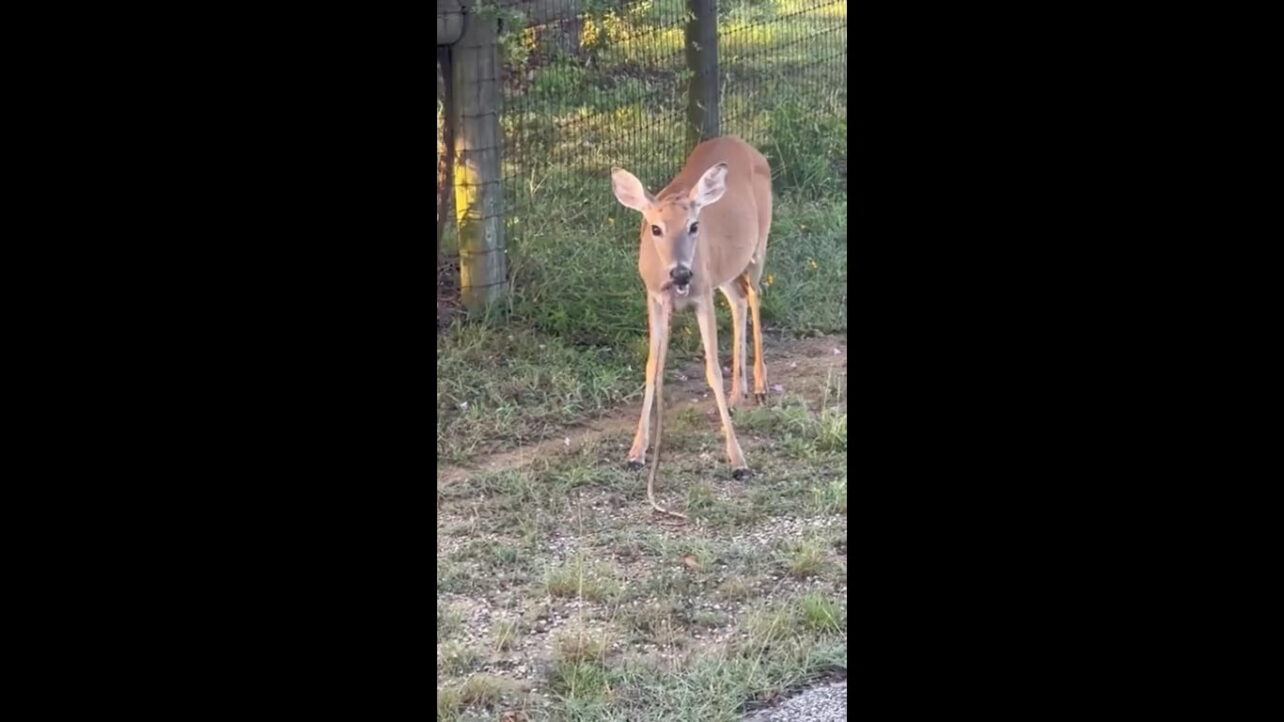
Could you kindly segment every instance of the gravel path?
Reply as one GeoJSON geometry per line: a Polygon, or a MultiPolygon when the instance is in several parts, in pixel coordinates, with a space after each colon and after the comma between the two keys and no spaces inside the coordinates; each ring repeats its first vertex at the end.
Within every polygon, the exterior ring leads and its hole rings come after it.
{"type": "Polygon", "coordinates": [[[809,689],[791,698],[772,708],[759,711],[745,718],[743,722],[846,722],[846,702],[847,682],[843,681],[809,689]]]}

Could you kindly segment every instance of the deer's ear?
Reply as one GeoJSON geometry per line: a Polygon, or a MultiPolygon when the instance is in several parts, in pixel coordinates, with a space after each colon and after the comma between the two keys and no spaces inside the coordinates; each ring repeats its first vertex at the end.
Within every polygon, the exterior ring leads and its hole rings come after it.
{"type": "Polygon", "coordinates": [[[641,182],[632,174],[622,168],[612,168],[612,189],[618,201],[623,205],[638,211],[644,212],[652,207],[654,199],[645,189],[641,182]]]}
{"type": "Polygon", "coordinates": [[[691,190],[689,197],[692,204],[698,208],[712,204],[721,198],[726,190],[725,180],[728,167],[724,161],[715,165],[706,171],[691,190]]]}

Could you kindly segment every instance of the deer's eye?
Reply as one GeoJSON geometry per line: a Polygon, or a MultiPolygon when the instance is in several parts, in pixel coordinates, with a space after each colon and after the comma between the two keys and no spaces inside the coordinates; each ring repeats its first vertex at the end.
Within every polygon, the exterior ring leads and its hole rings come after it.
{"type": "Polygon", "coordinates": [[[693,235],[698,233],[698,223],[692,223],[689,229],[689,233],[693,235]]]}
{"type": "Polygon", "coordinates": [[[662,235],[661,229],[656,225],[651,226],[651,231],[653,235],[658,237],[662,235]]]}

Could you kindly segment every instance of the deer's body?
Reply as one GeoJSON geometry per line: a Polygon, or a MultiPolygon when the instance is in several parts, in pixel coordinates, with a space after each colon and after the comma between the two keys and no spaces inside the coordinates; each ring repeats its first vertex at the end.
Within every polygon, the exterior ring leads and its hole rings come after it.
{"type": "Polygon", "coordinates": [[[642,414],[629,457],[630,467],[641,467],[649,441],[649,421],[652,403],[659,395],[672,311],[691,306],[696,313],[705,353],[706,379],[713,390],[721,418],[727,453],[736,478],[744,478],[749,472],[734,432],[728,409],[748,397],[748,383],[745,371],[747,314],[752,316],[755,348],[754,389],[758,399],[765,398],[766,382],[762,356],[759,305],[761,279],[772,212],[770,168],[765,158],[750,145],[733,135],[705,141],[693,150],[682,170],[655,196],[650,195],[633,175],[617,168],[613,174],[613,188],[620,203],[643,213],[638,267],[648,295],[650,349],[642,414]],[[732,310],[733,346],[733,378],[730,399],[724,392],[721,368],[718,364],[714,290],[724,293],[732,310]]]}

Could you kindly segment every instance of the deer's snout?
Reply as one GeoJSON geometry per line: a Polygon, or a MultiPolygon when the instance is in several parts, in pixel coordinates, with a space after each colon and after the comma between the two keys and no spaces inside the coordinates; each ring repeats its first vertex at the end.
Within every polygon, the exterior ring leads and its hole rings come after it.
{"type": "Polygon", "coordinates": [[[677,266],[670,271],[670,276],[674,283],[679,286],[684,286],[689,284],[693,272],[688,268],[684,266],[677,266]]]}

